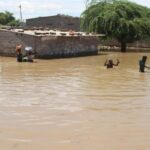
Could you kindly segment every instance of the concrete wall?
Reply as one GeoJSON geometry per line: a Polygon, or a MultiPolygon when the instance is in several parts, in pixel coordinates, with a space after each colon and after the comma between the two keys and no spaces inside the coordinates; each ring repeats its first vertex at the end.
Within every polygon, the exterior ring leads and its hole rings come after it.
{"type": "MultiPolygon", "coordinates": [[[[138,48],[136,49],[141,48],[150,48],[150,39],[146,39],[144,40],[136,41],[132,43],[128,43],[127,45],[130,49],[130,47],[138,48]]],[[[100,45],[110,46],[111,47],[115,46],[120,47],[120,43],[115,39],[105,39],[107,40],[102,39],[100,43],[100,45]]]]}
{"type": "Polygon", "coordinates": [[[146,40],[137,41],[133,43],[129,43],[128,46],[131,47],[144,48],[150,48],[150,39],[146,39],[146,40]]]}
{"type": "Polygon", "coordinates": [[[56,37],[42,37],[41,39],[41,43],[38,43],[38,45],[36,49],[37,55],[38,57],[42,58],[65,57],[85,56],[88,55],[96,55],[98,52],[98,40],[94,37],[65,37],[60,36],[56,37]],[[45,51],[44,52],[44,53],[41,52],[45,51]]]}
{"type": "Polygon", "coordinates": [[[41,37],[39,36],[29,35],[21,33],[16,33],[9,31],[1,31],[0,29],[0,55],[9,56],[15,56],[15,48],[16,44],[21,43],[24,47],[27,46],[32,46],[36,54],[36,57],[41,58],[54,58],[73,57],[77,56],[96,55],[98,52],[98,39],[95,37],[88,37],[82,36],[84,37],[76,36],[69,37],[65,36],[51,36],[41,37]]]}
{"type": "Polygon", "coordinates": [[[79,31],[80,29],[80,19],[78,17],[74,17],[59,15],[55,15],[57,16],[41,17],[37,18],[29,19],[26,20],[26,26],[31,27],[49,27],[51,29],[59,29],[64,30],[62,29],[68,30],[73,29],[71,30],[79,31]]]}
{"type": "Polygon", "coordinates": [[[15,50],[16,44],[20,43],[24,45],[24,44],[20,39],[16,37],[16,35],[10,32],[2,31],[0,31],[0,55],[9,56],[15,56],[15,50]]]}

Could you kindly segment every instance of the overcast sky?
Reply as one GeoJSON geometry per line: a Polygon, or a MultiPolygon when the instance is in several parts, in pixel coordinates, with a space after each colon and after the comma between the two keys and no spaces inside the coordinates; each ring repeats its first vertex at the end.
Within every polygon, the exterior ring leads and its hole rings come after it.
{"type": "MultiPolygon", "coordinates": [[[[19,11],[19,6],[21,3],[22,7],[23,19],[31,18],[35,17],[44,16],[49,16],[58,14],[62,14],[76,16],[80,16],[80,14],[84,11],[85,7],[84,0],[0,0],[0,12],[5,11],[9,11],[13,13],[16,18],[20,18],[19,11]]],[[[145,6],[150,7],[150,0],[131,0],[137,3],[141,4],[145,6]]]]}

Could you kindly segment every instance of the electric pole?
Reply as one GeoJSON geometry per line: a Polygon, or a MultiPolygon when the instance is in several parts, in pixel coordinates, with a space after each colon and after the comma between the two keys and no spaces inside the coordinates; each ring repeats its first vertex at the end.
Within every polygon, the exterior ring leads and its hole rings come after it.
{"type": "Polygon", "coordinates": [[[20,11],[20,22],[23,22],[22,17],[22,7],[20,3],[19,7],[20,11]]]}

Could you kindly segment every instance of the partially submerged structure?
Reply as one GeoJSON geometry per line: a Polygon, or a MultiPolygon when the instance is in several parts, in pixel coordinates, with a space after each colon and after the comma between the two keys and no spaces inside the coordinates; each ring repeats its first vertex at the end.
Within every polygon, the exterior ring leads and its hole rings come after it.
{"type": "Polygon", "coordinates": [[[98,37],[103,35],[92,34],[88,34],[80,32],[72,32],[74,31],[65,32],[53,30],[29,30],[17,29],[13,29],[11,30],[0,30],[0,55],[9,56],[15,56],[15,47],[17,43],[21,44],[25,47],[26,46],[32,46],[36,55],[37,58],[54,58],[73,57],[77,56],[96,55],[98,52],[98,47],[99,39],[98,37]]]}

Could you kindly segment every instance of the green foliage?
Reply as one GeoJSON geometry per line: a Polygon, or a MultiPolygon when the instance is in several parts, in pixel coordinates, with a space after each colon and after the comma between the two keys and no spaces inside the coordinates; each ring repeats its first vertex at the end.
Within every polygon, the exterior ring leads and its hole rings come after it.
{"type": "Polygon", "coordinates": [[[81,28],[85,31],[92,32],[96,32],[106,34],[107,36],[116,38],[121,44],[122,46],[122,51],[125,51],[126,43],[135,42],[133,41],[138,40],[150,36],[150,9],[146,7],[139,5],[138,4],[123,0],[103,0],[100,2],[95,3],[97,4],[92,4],[82,13],[81,18],[81,28]]]}
{"type": "Polygon", "coordinates": [[[10,25],[8,26],[18,27],[20,25],[20,21],[18,20],[13,20],[6,25],[10,25]]]}
{"type": "Polygon", "coordinates": [[[18,20],[15,20],[15,19],[12,13],[11,13],[7,11],[3,12],[5,13],[1,12],[0,15],[0,24],[3,25],[17,26],[20,24],[18,20]]]}

